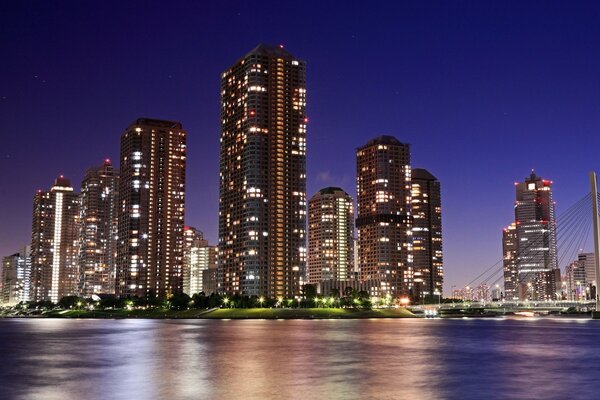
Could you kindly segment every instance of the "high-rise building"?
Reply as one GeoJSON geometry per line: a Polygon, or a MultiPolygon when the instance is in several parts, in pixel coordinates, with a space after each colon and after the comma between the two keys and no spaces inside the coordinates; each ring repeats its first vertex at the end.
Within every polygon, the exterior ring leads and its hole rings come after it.
{"type": "Polygon", "coordinates": [[[441,193],[440,182],[428,170],[415,168],[411,172],[412,186],[411,196],[412,200],[413,229],[414,281],[416,294],[422,298],[429,297],[441,296],[443,291],[443,277],[442,232],[441,199],[441,193]]]}
{"type": "Polygon", "coordinates": [[[199,270],[199,265],[200,261],[198,257],[197,249],[204,246],[208,246],[208,241],[204,239],[204,235],[202,231],[190,226],[184,226],[184,260],[182,273],[183,277],[183,292],[191,296],[200,291],[191,291],[197,289],[198,275],[201,277],[201,270],[199,270]],[[195,284],[191,284],[193,280],[195,284]]]}
{"type": "Polygon", "coordinates": [[[308,202],[309,216],[308,239],[308,271],[307,282],[312,284],[327,280],[342,281],[354,277],[354,213],[352,197],[340,188],[334,187],[330,187],[319,190],[308,202]]]}
{"type": "Polygon", "coordinates": [[[69,180],[61,175],[54,183],[50,191],[39,191],[34,195],[32,226],[31,259],[32,266],[31,273],[31,301],[44,301],[49,300],[55,303],[64,296],[75,295],[79,294],[79,271],[77,259],[78,251],[79,216],[79,197],[71,185],[69,180]]]}
{"type": "Polygon", "coordinates": [[[117,274],[116,291],[119,296],[157,297],[164,298],[183,291],[183,237],[185,194],[186,149],[186,133],[180,122],[140,118],[133,123],[126,129],[121,138],[118,217],[117,274]]]}
{"type": "Polygon", "coordinates": [[[30,284],[31,260],[31,246],[25,246],[16,253],[3,258],[2,267],[0,267],[0,304],[7,306],[12,306],[22,302],[29,302],[30,284]]]}
{"type": "Polygon", "coordinates": [[[560,287],[560,271],[557,267],[556,234],[555,208],[552,193],[552,182],[538,177],[533,170],[530,175],[522,182],[515,183],[516,192],[515,213],[516,237],[517,241],[516,250],[517,279],[515,286],[519,300],[555,300],[560,287]]]}
{"type": "Polygon", "coordinates": [[[107,158],[101,166],[87,169],[81,185],[80,202],[80,215],[79,252],[80,292],[82,296],[88,297],[94,294],[115,294],[116,264],[116,243],[118,220],[117,216],[118,198],[118,172],[113,167],[107,158]]]}
{"type": "Polygon", "coordinates": [[[588,285],[596,286],[596,280],[595,257],[595,253],[580,253],[578,256],[578,261],[583,267],[585,271],[586,283],[588,285]]]}
{"type": "Polygon", "coordinates": [[[262,44],[251,51],[222,73],[221,87],[220,192],[219,221],[219,291],[227,294],[264,295],[271,298],[299,296],[306,270],[306,96],[305,63],[282,48],[262,44]]]}
{"type": "Polygon", "coordinates": [[[205,275],[205,271],[209,270],[216,271],[217,257],[217,246],[209,246],[208,241],[204,239],[202,232],[192,227],[185,226],[184,231],[184,267],[183,274],[184,278],[183,291],[190,296],[197,293],[203,292],[207,293],[208,285],[204,286],[205,275]]]}
{"type": "Polygon", "coordinates": [[[573,301],[582,300],[586,300],[586,287],[587,289],[586,280],[585,267],[578,261],[572,261],[567,267],[565,277],[566,281],[567,299],[573,301]]]}
{"type": "Polygon", "coordinates": [[[514,222],[503,230],[502,242],[503,254],[504,291],[504,299],[511,301],[519,299],[518,292],[518,280],[517,259],[518,241],[516,224],[514,222]]]}
{"type": "Polygon", "coordinates": [[[208,269],[202,270],[202,287],[204,292],[207,296],[214,293],[217,293],[218,269],[217,267],[218,261],[218,249],[215,245],[210,248],[211,253],[210,258],[214,255],[215,263],[209,262],[208,269]]]}
{"type": "Polygon", "coordinates": [[[593,291],[595,290],[596,283],[595,260],[595,253],[580,253],[577,260],[570,263],[566,269],[566,293],[568,300],[589,300],[595,298],[593,291]]]}
{"type": "Polygon", "coordinates": [[[385,296],[390,295],[394,299],[409,296],[414,298],[413,287],[413,261],[412,232],[413,218],[411,214],[411,173],[409,145],[400,142],[392,136],[380,136],[370,141],[365,145],[357,149],[357,214],[356,225],[358,232],[359,269],[363,280],[381,280],[381,293],[385,296]]]}

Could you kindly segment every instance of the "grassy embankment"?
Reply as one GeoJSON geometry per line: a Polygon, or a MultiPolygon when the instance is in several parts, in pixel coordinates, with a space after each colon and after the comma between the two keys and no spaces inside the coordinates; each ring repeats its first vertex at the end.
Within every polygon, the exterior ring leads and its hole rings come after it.
{"type": "Polygon", "coordinates": [[[228,309],[203,310],[195,309],[176,311],[160,309],[144,310],[104,310],[100,311],[76,310],[61,311],[55,310],[44,313],[38,317],[63,318],[164,318],[183,319],[187,318],[212,319],[332,319],[396,318],[410,318],[415,316],[405,309],[381,309],[365,310],[330,308],[310,308],[306,309],[278,308],[257,308],[247,309],[228,309]]]}

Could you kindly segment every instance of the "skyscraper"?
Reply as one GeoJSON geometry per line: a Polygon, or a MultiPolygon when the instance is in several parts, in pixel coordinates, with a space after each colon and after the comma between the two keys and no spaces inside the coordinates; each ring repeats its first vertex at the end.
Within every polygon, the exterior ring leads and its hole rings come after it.
{"type": "Polygon", "coordinates": [[[413,296],[413,261],[412,232],[413,218],[411,214],[411,173],[409,145],[400,142],[392,136],[379,136],[357,149],[357,217],[359,268],[363,280],[376,279],[381,281],[381,292],[384,296],[389,295],[395,299],[406,296],[413,296]]]}
{"type": "Polygon", "coordinates": [[[346,280],[353,277],[354,265],[354,214],[352,197],[340,188],[334,187],[330,187],[319,190],[309,201],[308,254],[308,270],[307,283],[316,283],[326,280],[346,280]]]}
{"type": "Polygon", "coordinates": [[[114,294],[116,274],[115,266],[116,256],[116,243],[118,220],[117,216],[118,196],[118,173],[107,158],[101,166],[87,169],[81,185],[80,202],[81,206],[80,215],[79,251],[80,291],[81,295],[88,297],[95,293],[114,294]]]}
{"type": "Polygon", "coordinates": [[[31,301],[44,301],[49,300],[55,303],[65,296],[78,294],[79,272],[77,260],[78,249],[79,215],[79,196],[74,191],[69,180],[61,175],[54,183],[50,191],[38,191],[34,197],[33,208],[31,254],[32,263],[31,278],[31,301]]]}
{"type": "Polygon", "coordinates": [[[291,297],[299,295],[306,268],[306,105],[305,63],[282,48],[261,44],[239,60],[222,74],[221,87],[220,205],[219,210],[219,292],[274,297],[291,297]]]}
{"type": "Polygon", "coordinates": [[[216,270],[217,254],[217,246],[209,246],[208,240],[204,239],[202,232],[192,227],[186,226],[184,229],[184,247],[183,292],[191,296],[197,293],[203,292],[207,293],[208,288],[204,286],[205,270],[216,270]]]}
{"type": "Polygon", "coordinates": [[[560,273],[557,267],[556,235],[555,209],[552,194],[552,182],[538,177],[533,170],[530,175],[524,181],[515,184],[516,191],[515,216],[517,243],[516,255],[517,271],[516,289],[521,300],[553,300],[557,298],[557,292],[560,288],[560,273]]]}
{"type": "Polygon", "coordinates": [[[414,168],[411,175],[412,183],[412,214],[414,218],[413,227],[414,280],[416,293],[422,297],[442,296],[443,287],[443,277],[442,232],[441,197],[440,182],[427,170],[414,168]]]}
{"type": "Polygon", "coordinates": [[[185,192],[186,145],[186,133],[179,122],[140,118],[133,123],[126,129],[121,138],[119,197],[118,214],[117,271],[117,294],[122,297],[126,296],[155,297],[163,298],[182,291],[183,239],[185,192]]]}
{"type": "Polygon", "coordinates": [[[519,299],[518,292],[518,278],[517,259],[518,243],[516,222],[503,229],[502,243],[503,253],[504,290],[504,299],[511,301],[519,299]]]}

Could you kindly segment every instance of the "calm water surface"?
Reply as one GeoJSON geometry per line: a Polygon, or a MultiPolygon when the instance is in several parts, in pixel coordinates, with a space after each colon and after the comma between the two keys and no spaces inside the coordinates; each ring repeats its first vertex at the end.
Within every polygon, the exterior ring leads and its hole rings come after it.
{"type": "Polygon", "coordinates": [[[598,399],[600,388],[600,321],[555,319],[515,320],[338,320],[304,321],[110,320],[0,319],[0,399],[395,399],[598,399]]]}

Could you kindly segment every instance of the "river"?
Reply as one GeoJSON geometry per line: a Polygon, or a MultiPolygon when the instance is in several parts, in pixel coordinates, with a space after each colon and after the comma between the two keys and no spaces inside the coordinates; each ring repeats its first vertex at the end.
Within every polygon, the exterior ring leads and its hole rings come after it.
{"type": "Polygon", "coordinates": [[[534,319],[464,319],[290,320],[81,320],[59,319],[0,319],[0,399],[11,399],[325,399],[598,399],[600,390],[600,320],[538,318],[534,319]]]}

